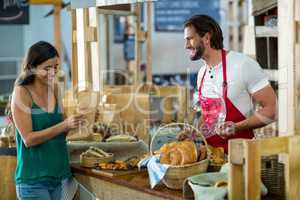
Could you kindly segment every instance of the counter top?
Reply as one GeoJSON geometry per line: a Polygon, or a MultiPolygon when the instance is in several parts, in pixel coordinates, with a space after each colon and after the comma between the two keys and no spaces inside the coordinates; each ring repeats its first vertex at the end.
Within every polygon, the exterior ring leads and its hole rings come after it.
{"type": "Polygon", "coordinates": [[[106,181],[119,185],[121,185],[132,189],[150,194],[156,196],[168,199],[177,200],[185,200],[187,199],[182,197],[182,191],[180,190],[173,190],[169,189],[162,184],[156,185],[155,189],[151,189],[149,183],[147,171],[140,172],[136,174],[131,174],[112,177],[110,177],[94,173],[91,169],[81,167],[77,164],[73,164],[72,167],[73,172],[94,177],[106,181]]]}
{"type": "Polygon", "coordinates": [[[4,147],[0,147],[0,157],[1,155],[4,156],[2,155],[9,156],[16,156],[16,148],[10,148],[4,147]]]}

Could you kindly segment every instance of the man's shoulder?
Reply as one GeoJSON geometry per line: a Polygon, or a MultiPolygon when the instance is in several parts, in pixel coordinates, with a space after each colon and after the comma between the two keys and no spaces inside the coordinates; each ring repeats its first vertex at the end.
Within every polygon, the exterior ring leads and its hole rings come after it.
{"type": "Polygon", "coordinates": [[[228,61],[238,65],[239,66],[247,65],[247,66],[255,64],[256,66],[257,62],[257,61],[249,56],[243,53],[235,51],[230,51],[229,54],[228,58],[229,57],[228,61]]]}

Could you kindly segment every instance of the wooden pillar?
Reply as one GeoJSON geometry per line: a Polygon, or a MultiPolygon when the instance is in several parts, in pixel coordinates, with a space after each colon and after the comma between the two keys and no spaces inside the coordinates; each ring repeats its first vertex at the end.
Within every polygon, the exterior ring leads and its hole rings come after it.
{"type": "Polygon", "coordinates": [[[74,89],[78,87],[78,67],[77,44],[77,34],[76,29],[77,31],[77,26],[76,9],[72,9],[71,12],[71,26],[72,48],[72,59],[71,70],[72,84],[72,88],[74,92],[74,89]]]}
{"type": "Polygon", "coordinates": [[[135,6],[136,20],[135,37],[135,66],[133,78],[133,82],[135,87],[139,87],[138,86],[140,82],[140,76],[141,52],[141,44],[140,40],[141,32],[141,5],[140,3],[136,3],[135,6]]]}
{"type": "Polygon", "coordinates": [[[260,200],[261,195],[260,188],[261,180],[260,182],[261,176],[261,172],[260,174],[261,168],[261,158],[260,145],[259,140],[254,140],[252,141],[246,141],[244,145],[245,147],[245,180],[246,188],[245,192],[246,196],[246,200],[260,200]]]}
{"type": "Polygon", "coordinates": [[[61,5],[54,5],[54,36],[54,44],[60,56],[62,56],[62,48],[61,31],[61,17],[60,13],[61,9],[61,5]]]}
{"type": "Polygon", "coordinates": [[[287,2],[286,0],[278,0],[278,62],[279,78],[278,82],[279,86],[278,88],[279,110],[278,118],[279,126],[279,135],[294,135],[299,133],[300,126],[298,120],[300,119],[298,106],[299,102],[299,91],[298,87],[300,83],[300,80],[298,75],[300,68],[295,66],[295,23],[294,19],[295,7],[295,0],[291,0],[287,2]]]}
{"type": "Polygon", "coordinates": [[[146,81],[148,84],[152,84],[152,63],[153,65],[152,58],[153,60],[152,53],[152,19],[153,3],[151,2],[147,2],[147,41],[146,39],[147,47],[147,55],[146,53],[147,59],[146,57],[147,61],[146,68],[147,69],[146,74],[146,81]]]}
{"type": "Polygon", "coordinates": [[[298,137],[293,137],[289,139],[288,148],[288,153],[289,153],[287,166],[286,164],[285,169],[286,175],[285,173],[286,181],[286,198],[287,200],[291,200],[298,199],[298,195],[300,192],[300,180],[299,182],[300,176],[300,170],[299,172],[300,164],[300,147],[299,149],[300,143],[300,138],[298,137]]]}

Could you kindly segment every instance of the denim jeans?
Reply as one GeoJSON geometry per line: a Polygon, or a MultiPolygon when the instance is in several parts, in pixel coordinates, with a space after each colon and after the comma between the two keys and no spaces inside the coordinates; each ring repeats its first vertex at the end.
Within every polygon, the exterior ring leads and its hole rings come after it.
{"type": "Polygon", "coordinates": [[[26,183],[17,184],[16,187],[17,196],[19,200],[60,200],[61,198],[62,188],[61,183],[54,184],[54,183],[46,181],[42,181],[44,182],[39,182],[31,184],[24,184],[26,183]]]}

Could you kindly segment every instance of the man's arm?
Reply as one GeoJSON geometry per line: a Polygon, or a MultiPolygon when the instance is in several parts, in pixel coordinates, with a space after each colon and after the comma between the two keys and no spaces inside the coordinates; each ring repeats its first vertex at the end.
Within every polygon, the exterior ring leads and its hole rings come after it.
{"type": "Polygon", "coordinates": [[[261,106],[261,108],[248,118],[242,121],[235,124],[235,131],[239,131],[242,130],[259,128],[264,126],[276,120],[277,118],[277,98],[275,93],[272,87],[269,85],[258,91],[253,94],[252,95],[252,99],[253,98],[255,102],[261,106]]]}

